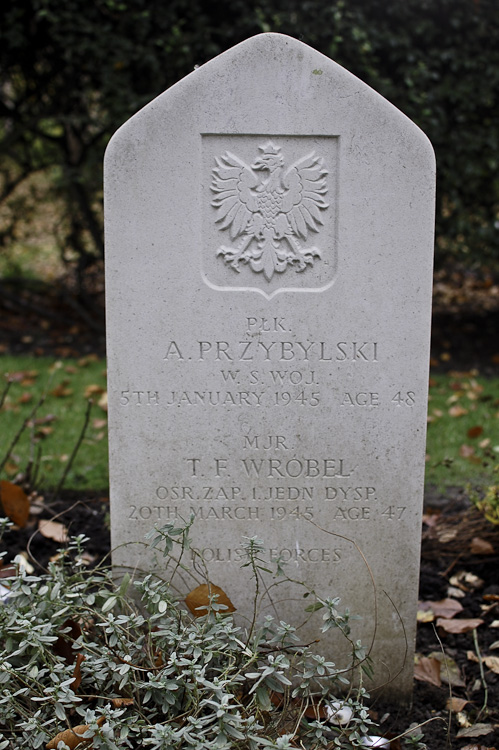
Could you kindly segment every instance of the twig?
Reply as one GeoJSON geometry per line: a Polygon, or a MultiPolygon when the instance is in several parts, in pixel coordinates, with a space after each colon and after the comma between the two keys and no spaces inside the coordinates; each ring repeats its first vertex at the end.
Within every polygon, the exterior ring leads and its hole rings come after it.
{"type": "Polygon", "coordinates": [[[66,465],[60,480],[57,486],[54,494],[56,499],[62,488],[73,463],[84,437],[89,421],[91,409],[93,405],[93,401],[90,399],[87,403],[87,407],[84,422],[78,439],[74,447],[70,457],[66,465]]]}
{"type": "Polygon", "coordinates": [[[11,442],[3,459],[0,465],[0,472],[2,471],[7,461],[11,455],[13,450],[15,446],[19,440],[26,427],[38,410],[43,403],[46,397],[46,393],[43,393],[38,401],[26,419],[22,422],[21,426],[11,442]]]}
{"type": "Polygon", "coordinates": [[[329,535],[345,540],[353,545],[361,557],[366,567],[371,579],[374,597],[374,628],[372,633],[371,642],[368,650],[365,659],[369,657],[372,651],[376,637],[378,625],[378,601],[376,584],[372,570],[364,554],[358,544],[352,539],[336,532],[329,531],[313,521],[307,519],[313,526],[329,535]]]}
{"type": "MultiPolygon", "coordinates": [[[[447,727],[447,745],[451,748],[451,740],[450,736],[452,719],[452,683],[450,677],[450,671],[447,659],[447,655],[443,646],[443,644],[438,634],[437,629],[433,623],[433,630],[440,647],[442,653],[444,657],[444,664],[447,672],[447,676],[449,688],[449,707],[447,727]]],[[[474,632],[476,633],[476,628],[474,632]]]]}
{"type": "Polygon", "coordinates": [[[481,680],[484,691],[484,699],[483,704],[477,716],[476,721],[478,721],[483,712],[487,709],[488,701],[488,686],[486,682],[484,673],[483,664],[481,653],[479,647],[477,633],[477,628],[473,628],[473,638],[475,649],[477,655],[480,672],[481,680]]]}
{"type": "Polygon", "coordinates": [[[3,390],[1,395],[0,396],[0,409],[2,408],[5,401],[5,399],[10,388],[12,384],[12,380],[8,379],[3,390]]]}

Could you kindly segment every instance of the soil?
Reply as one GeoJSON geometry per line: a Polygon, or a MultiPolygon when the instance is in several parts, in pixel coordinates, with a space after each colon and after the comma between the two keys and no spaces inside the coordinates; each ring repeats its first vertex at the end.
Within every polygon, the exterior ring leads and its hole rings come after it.
{"type": "MultiPolygon", "coordinates": [[[[477,577],[460,578],[462,610],[455,619],[480,618],[484,622],[474,631],[454,634],[446,633],[433,622],[419,623],[416,650],[422,656],[444,652],[457,663],[462,685],[448,687],[443,669],[441,686],[415,679],[413,702],[411,710],[383,704],[382,696],[374,701],[372,709],[384,735],[392,737],[406,730],[411,723],[424,724],[423,733],[429,750],[449,748],[482,750],[499,748],[499,673],[485,665],[481,676],[480,665],[473,656],[499,656],[499,531],[471,516],[465,492],[460,488],[450,488],[443,496],[433,488],[426,489],[421,566],[420,597],[421,601],[439,601],[449,596],[450,579],[462,571],[477,577]],[[487,554],[470,553],[470,539],[478,535],[488,542],[487,554]],[[468,701],[460,712],[448,710],[450,696],[468,701]],[[485,726],[481,735],[458,736],[458,732],[472,729],[478,723],[485,726]],[[484,526],[478,533],[477,524],[484,526]]],[[[93,352],[105,354],[102,297],[102,289],[98,287],[89,306],[59,290],[9,286],[2,285],[0,299],[0,353],[29,353],[38,356],[76,357],[93,352]]],[[[499,376],[499,287],[485,274],[478,278],[465,272],[437,273],[432,348],[432,371],[475,370],[486,376],[499,376]]],[[[43,568],[61,544],[44,538],[36,530],[38,518],[54,518],[67,526],[71,533],[83,533],[90,538],[86,550],[98,561],[108,554],[110,545],[108,520],[109,502],[105,492],[93,493],[64,492],[57,500],[46,494],[39,515],[33,516],[27,526],[8,535],[8,560],[25,549],[43,568]]],[[[392,750],[398,750],[400,743],[392,741],[392,750]]]]}

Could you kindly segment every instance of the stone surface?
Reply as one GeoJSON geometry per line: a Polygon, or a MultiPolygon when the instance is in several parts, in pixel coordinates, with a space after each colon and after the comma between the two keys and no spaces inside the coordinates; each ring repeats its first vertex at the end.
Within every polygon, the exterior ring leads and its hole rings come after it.
{"type": "MultiPolygon", "coordinates": [[[[140,111],[115,134],[106,153],[105,182],[112,546],[141,540],[154,523],[197,516],[192,531],[213,581],[228,593],[242,622],[250,618],[253,596],[248,569],[242,570],[242,537],[256,535],[266,543],[265,561],[283,560],[289,577],[304,582],[322,596],[336,596],[363,620],[353,625],[353,636],[372,646],[376,685],[399,697],[410,694],[419,560],[429,351],[434,195],[434,155],[428,140],[412,122],[364,83],[316,51],[289,37],[268,33],[250,39],[198,69],[140,111]]],[[[299,624],[305,620],[303,590],[286,584],[263,595],[262,611],[299,624]]],[[[113,562],[146,568],[152,563],[141,544],[118,548],[113,562]]],[[[346,658],[344,647],[328,633],[317,647],[339,664],[346,658]]],[[[320,636],[321,613],[316,613],[300,631],[304,643],[320,636]]]]}

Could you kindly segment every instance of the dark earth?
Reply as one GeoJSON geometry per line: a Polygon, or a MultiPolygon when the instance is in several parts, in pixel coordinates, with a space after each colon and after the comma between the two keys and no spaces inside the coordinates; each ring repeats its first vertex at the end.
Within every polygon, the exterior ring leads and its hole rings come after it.
{"type": "MultiPolygon", "coordinates": [[[[461,684],[450,687],[446,682],[445,667],[441,669],[442,684],[438,686],[419,679],[414,680],[413,704],[411,710],[384,703],[382,695],[374,698],[371,708],[384,736],[393,737],[406,730],[411,723],[423,724],[424,739],[429,749],[495,750],[499,749],[499,528],[493,527],[471,510],[464,489],[452,487],[443,495],[431,487],[426,489],[421,565],[420,599],[425,602],[442,600],[449,596],[450,578],[457,576],[458,599],[463,609],[454,619],[480,618],[484,622],[474,631],[452,634],[435,627],[435,622],[419,623],[416,651],[423,656],[444,651],[457,665],[461,684]],[[483,678],[478,658],[497,655],[496,671],[483,664],[483,678]],[[460,711],[448,709],[450,697],[468,701],[460,711]],[[486,540],[485,549],[470,551],[470,540],[474,537],[486,540]],[[482,728],[482,734],[473,735],[478,723],[482,728]],[[470,732],[467,736],[456,736],[464,730],[470,732]]],[[[104,319],[101,286],[96,285],[91,295],[79,297],[62,288],[1,282],[0,287],[0,353],[28,353],[38,356],[77,357],[90,353],[105,354],[104,319]]],[[[431,361],[433,372],[478,370],[484,376],[499,376],[499,287],[485,271],[479,274],[453,269],[436,274],[431,361]]],[[[57,499],[45,492],[42,512],[25,529],[18,529],[6,536],[8,559],[28,548],[31,559],[43,568],[60,545],[36,533],[37,518],[56,519],[66,525],[72,534],[84,533],[90,539],[86,549],[98,561],[108,554],[110,545],[108,520],[109,504],[106,488],[96,488],[95,492],[64,492],[57,499]]],[[[392,750],[398,750],[401,744],[396,740],[391,743],[392,750]]]]}

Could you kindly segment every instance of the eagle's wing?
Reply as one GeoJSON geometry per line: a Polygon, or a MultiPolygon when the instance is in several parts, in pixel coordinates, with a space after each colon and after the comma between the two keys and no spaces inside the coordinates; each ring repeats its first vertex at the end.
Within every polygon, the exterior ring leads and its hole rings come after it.
{"type": "Polygon", "coordinates": [[[286,190],[283,196],[281,207],[281,212],[286,214],[291,228],[294,234],[306,240],[309,230],[318,231],[323,222],[321,212],[325,210],[329,205],[324,198],[327,193],[326,171],[322,157],[316,157],[315,152],[311,153],[293,163],[283,176],[282,182],[286,190]]]}
{"type": "Polygon", "coordinates": [[[215,195],[211,203],[217,210],[217,217],[215,221],[220,224],[220,229],[230,228],[230,235],[233,240],[244,232],[253,214],[258,210],[255,198],[251,190],[257,185],[258,179],[252,169],[243,160],[227,150],[220,158],[216,158],[216,166],[213,170],[213,177],[211,188],[215,195]]]}

